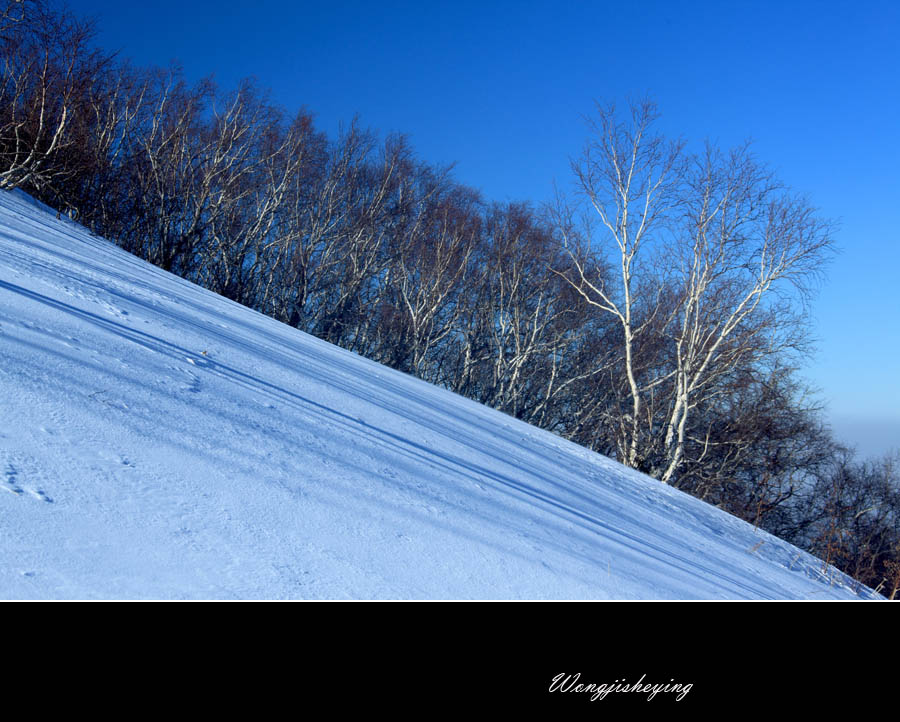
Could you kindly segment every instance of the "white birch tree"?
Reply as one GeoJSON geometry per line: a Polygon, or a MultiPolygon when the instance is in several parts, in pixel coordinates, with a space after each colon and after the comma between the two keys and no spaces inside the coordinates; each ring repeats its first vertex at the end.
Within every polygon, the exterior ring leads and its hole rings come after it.
{"type": "Polygon", "coordinates": [[[686,458],[693,409],[714,400],[724,380],[733,373],[790,353],[807,343],[801,307],[832,249],[832,228],[807,201],[783,188],[766,168],[754,160],[747,145],[725,154],[708,144],[704,153],[691,157],[682,146],[651,134],[656,115],[652,103],[632,104],[630,118],[620,122],[614,108],[598,108],[598,119],[591,124],[592,136],[581,159],[573,164],[577,187],[601,229],[587,252],[567,246],[576,272],[567,279],[594,308],[615,320],[621,331],[620,367],[631,407],[621,412],[617,446],[620,461],[650,473],[665,483],[675,483],[683,464],[697,460],[686,458]],[[604,254],[618,278],[615,286],[589,273],[583,259],[592,253],[604,254]]]}
{"type": "Polygon", "coordinates": [[[597,119],[589,121],[591,136],[580,159],[572,164],[578,191],[596,214],[614,258],[610,263],[618,277],[616,286],[606,283],[604,278],[589,274],[582,254],[569,247],[576,274],[570,281],[587,302],[603,313],[611,314],[620,325],[622,337],[621,370],[627,382],[631,411],[623,417],[617,442],[619,459],[628,466],[641,467],[643,462],[645,430],[642,423],[642,405],[645,394],[661,382],[661,378],[640,378],[644,360],[635,356],[639,338],[651,326],[660,310],[661,280],[657,288],[643,288],[640,296],[638,288],[644,255],[666,235],[673,212],[682,200],[678,194],[684,162],[681,143],[668,142],[652,133],[652,125],[657,116],[655,105],[649,102],[631,105],[629,121],[619,121],[614,107],[598,107],[597,119]]]}

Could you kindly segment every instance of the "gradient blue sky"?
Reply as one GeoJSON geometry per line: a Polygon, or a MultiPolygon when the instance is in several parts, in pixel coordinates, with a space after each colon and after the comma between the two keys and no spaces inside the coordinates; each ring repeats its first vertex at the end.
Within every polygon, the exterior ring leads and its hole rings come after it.
{"type": "Polygon", "coordinates": [[[900,2],[764,2],[701,1],[695,2],[547,2],[543,0],[510,2],[336,2],[153,0],[134,5],[104,0],[71,2],[73,11],[97,17],[100,43],[141,65],[180,63],[192,80],[211,73],[225,87],[250,74],[272,90],[274,99],[291,110],[306,106],[329,133],[358,113],[364,125],[383,131],[407,132],[420,156],[433,163],[456,163],[456,177],[494,199],[547,200],[555,180],[563,188],[569,183],[569,158],[578,153],[586,137],[582,116],[592,111],[593,100],[623,102],[632,97],[652,96],[663,114],[660,128],[668,134],[730,146],[752,138],[759,158],[769,163],[790,186],[808,195],[824,214],[841,222],[837,239],[841,251],[814,306],[819,352],[805,374],[821,390],[836,432],[867,456],[900,447],[900,307],[895,281],[900,264],[900,2]]]}

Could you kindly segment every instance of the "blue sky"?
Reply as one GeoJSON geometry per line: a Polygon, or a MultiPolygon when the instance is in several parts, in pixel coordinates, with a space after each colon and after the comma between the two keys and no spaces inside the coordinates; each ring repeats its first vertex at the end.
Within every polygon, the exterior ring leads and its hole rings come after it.
{"type": "Polygon", "coordinates": [[[456,177],[495,200],[547,200],[556,181],[563,189],[570,181],[569,158],[578,153],[586,137],[582,117],[591,112],[594,100],[622,102],[647,95],[659,102],[662,132],[698,142],[708,138],[725,147],[753,138],[757,155],[841,226],[836,238],[841,250],[814,305],[819,352],[805,374],[821,390],[836,431],[866,455],[900,447],[900,306],[895,288],[900,262],[900,2],[721,2],[528,2],[287,2],[260,0],[252,3],[160,0],[131,5],[103,0],[81,0],[70,5],[77,13],[97,16],[100,43],[141,65],[179,62],[191,79],[213,74],[225,87],[250,74],[272,90],[274,99],[291,110],[306,106],[329,133],[358,113],[365,126],[407,133],[420,156],[433,163],[456,163],[456,177]]]}

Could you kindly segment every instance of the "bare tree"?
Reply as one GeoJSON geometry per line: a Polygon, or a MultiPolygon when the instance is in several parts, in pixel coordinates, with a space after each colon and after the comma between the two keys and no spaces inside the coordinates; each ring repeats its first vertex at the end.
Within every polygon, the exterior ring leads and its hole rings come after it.
{"type": "Polygon", "coordinates": [[[418,167],[405,185],[397,208],[406,220],[388,240],[390,263],[385,302],[378,311],[383,334],[383,351],[377,355],[384,362],[428,380],[440,382],[439,366],[432,357],[435,351],[454,330],[464,309],[459,300],[478,241],[481,227],[480,200],[477,194],[450,181],[447,168],[436,173],[425,167],[418,167]]]}
{"type": "MultiPolygon", "coordinates": [[[[615,286],[602,277],[590,277],[585,263],[583,250],[566,245],[577,274],[569,280],[586,301],[601,312],[611,314],[619,324],[622,336],[622,369],[628,385],[631,407],[621,426],[617,445],[619,459],[631,467],[643,467],[644,435],[642,424],[642,404],[645,394],[661,382],[661,378],[641,378],[640,368],[644,361],[636,356],[638,340],[654,322],[660,310],[661,280],[657,288],[644,286],[638,294],[642,257],[660,243],[669,231],[673,212],[682,201],[679,191],[684,164],[681,143],[668,143],[662,137],[650,135],[657,111],[651,102],[632,105],[629,122],[618,121],[614,107],[597,107],[597,119],[589,121],[591,137],[580,160],[572,163],[578,190],[596,214],[616,254],[616,260],[609,263],[617,268],[618,282],[615,286]]],[[[594,263],[601,269],[606,264],[594,263]]]]}
{"type": "Polygon", "coordinates": [[[671,483],[684,463],[692,410],[714,400],[729,375],[804,346],[802,315],[790,307],[807,296],[831,249],[831,228],[805,200],[786,192],[744,147],[727,154],[708,146],[703,156],[690,157],[681,143],[668,143],[651,132],[656,115],[652,103],[633,104],[628,122],[619,122],[613,108],[599,108],[592,139],[579,163],[573,164],[579,190],[598,219],[605,236],[595,240],[594,250],[611,248],[619,282],[615,286],[591,277],[583,260],[591,254],[566,244],[576,272],[567,279],[592,306],[615,319],[621,330],[621,366],[631,407],[622,414],[617,446],[620,460],[671,483]]]}
{"type": "Polygon", "coordinates": [[[773,305],[781,297],[801,304],[811,291],[810,283],[819,275],[832,246],[831,225],[819,218],[808,202],[783,190],[767,171],[753,160],[745,146],[725,155],[708,146],[704,156],[694,161],[695,169],[686,187],[684,226],[671,255],[678,263],[676,275],[681,293],[672,332],[675,348],[675,382],[672,407],[667,416],[665,438],[665,465],[660,479],[671,482],[683,458],[689,413],[715,386],[718,378],[739,368],[749,368],[764,359],[783,355],[806,344],[802,320],[787,304],[773,305]],[[788,285],[795,295],[784,297],[788,285]]]}
{"type": "Polygon", "coordinates": [[[69,131],[76,113],[86,110],[80,106],[94,77],[110,62],[110,58],[90,48],[94,32],[92,24],[75,18],[67,13],[54,11],[36,0],[24,2],[7,2],[0,11],[0,62],[2,66],[0,85],[0,188],[26,187],[50,195],[60,181],[70,176],[74,171],[62,160],[62,152],[75,142],[69,131]]]}
{"type": "Polygon", "coordinates": [[[362,131],[354,124],[338,143],[338,158],[334,170],[334,187],[329,189],[325,208],[336,213],[328,234],[329,254],[320,258],[319,287],[313,332],[322,338],[365,355],[374,341],[370,310],[378,307],[385,289],[384,277],[390,264],[386,250],[397,223],[396,194],[411,170],[411,150],[403,137],[388,138],[376,154],[377,145],[373,134],[362,131]]]}
{"type": "Polygon", "coordinates": [[[820,476],[800,514],[807,518],[809,525],[798,541],[809,548],[827,563],[833,564],[862,582],[883,590],[893,599],[898,591],[897,565],[900,561],[900,457],[888,455],[879,460],[861,463],[855,462],[852,453],[846,451],[838,456],[830,473],[820,476]]]}

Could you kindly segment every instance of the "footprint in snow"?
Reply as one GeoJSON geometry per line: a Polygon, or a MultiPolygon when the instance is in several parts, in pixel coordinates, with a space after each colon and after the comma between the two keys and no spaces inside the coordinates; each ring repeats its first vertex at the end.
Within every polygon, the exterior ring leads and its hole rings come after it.
{"type": "Polygon", "coordinates": [[[18,470],[12,464],[8,464],[4,476],[4,484],[2,488],[17,495],[22,495],[25,491],[17,484],[18,470]]]}
{"type": "MultiPolygon", "coordinates": [[[[171,366],[170,370],[177,371],[187,376],[187,384],[179,387],[179,390],[194,393],[200,392],[201,388],[201,383],[199,377],[191,371],[185,368],[171,366]]],[[[191,362],[191,359],[187,358],[186,361],[191,362]]]]}
{"type": "Polygon", "coordinates": [[[187,386],[183,387],[183,389],[192,393],[199,393],[201,389],[200,381],[198,376],[190,371],[184,370],[184,373],[189,377],[189,382],[187,386]]]}
{"type": "Polygon", "coordinates": [[[36,488],[38,489],[29,489],[29,493],[35,498],[46,503],[53,503],[53,499],[47,495],[42,489],[36,488]]]}
{"type": "Polygon", "coordinates": [[[0,487],[18,496],[24,495],[26,491],[30,495],[35,498],[46,503],[53,503],[53,499],[40,487],[27,487],[19,483],[20,471],[18,467],[11,463],[7,462],[4,474],[4,484],[0,487]]]}

